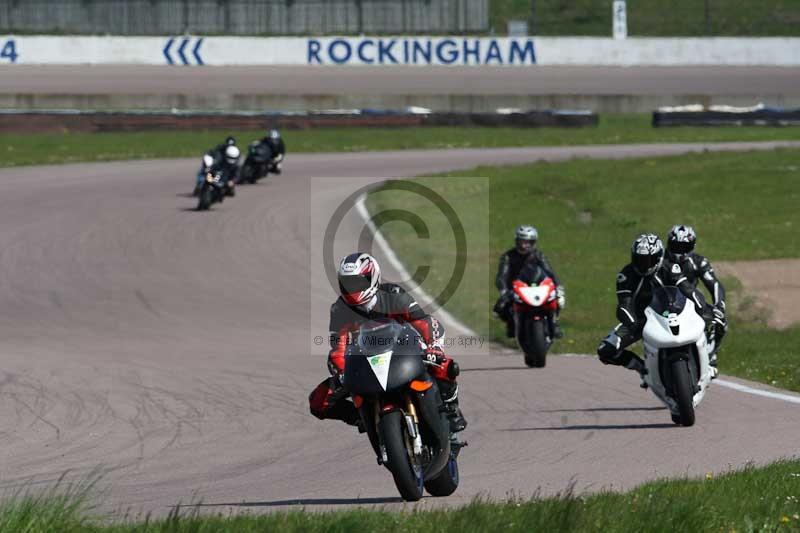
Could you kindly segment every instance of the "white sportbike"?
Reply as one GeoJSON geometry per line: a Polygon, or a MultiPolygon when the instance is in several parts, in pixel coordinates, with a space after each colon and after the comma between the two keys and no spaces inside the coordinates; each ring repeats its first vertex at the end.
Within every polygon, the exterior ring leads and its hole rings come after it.
{"type": "Polygon", "coordinates": [[[692,426],[695,421],[695,409],[703,399],[711,381],[716,375],[716,369],[709,365],[709,358],[714,349],[713,334],[709,340],[706,334],[706,324],[693,303],[676,287],[669,287],[655,289],[650,305],[645,310],[646,322],[642,333],[647,373],[643,377],[643,381],[670,410],[673,422],[685,426],[692,426]]]}

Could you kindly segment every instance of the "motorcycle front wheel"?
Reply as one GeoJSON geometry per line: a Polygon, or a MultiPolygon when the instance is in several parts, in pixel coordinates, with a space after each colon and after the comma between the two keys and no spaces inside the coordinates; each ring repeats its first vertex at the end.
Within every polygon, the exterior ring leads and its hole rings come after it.
{"type": "Polygon", "coordinates": [[[198,210],[201,211],[209,209],[210,206],[213,200],[212,195],[213,194],[209,186],[205,186],[201,188],[199,193],[198,210]]]}
{"type": "Polygon", "coordinates": [[[695,413],[693,403],[693,392],[694,388],[692,383],[691,374],[686,360],[676,360],[671,363],[671,374],[673,382],[673,388],[674,398],[678,405],[679,413],[673,416],[673,421],[678,424],[688,427],[694,425],[695,421],[695,413]]]}
{"type": "Polygon", "coordinates": [[[546,357],[549,345],[545,331],[545,320],[523,319],[518,326],[517,340],[520,347],[524,353],[525,364],[530,367],[537,368],[545,367],[546,363],[546,357]]]}
{"type": "Polygon", "coordinates": [[[407,430],[403,413],[399,411],[393,411],[382,416],[379,423],[379,430],[383,444],[385,445],[388,459],[384,464],[392,474],[397,488],[402,498],[407,501],[418,501],[423,496],[423,475],[421,467],[415,466],[411,463],[407,441],[407,430]]]}

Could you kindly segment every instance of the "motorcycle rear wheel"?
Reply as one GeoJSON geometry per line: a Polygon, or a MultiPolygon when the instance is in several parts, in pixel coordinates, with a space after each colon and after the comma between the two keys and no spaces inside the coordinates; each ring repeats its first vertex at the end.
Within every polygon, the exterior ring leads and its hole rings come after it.
{"type": "Polygon", "coordinates": [[[673,381],[674,391],[674,398],[678,405],[679,414],[673,416],[673,421],[683,426],[689,427],[695,424],[695,413],[693,403],[693,391],[694,389],[691,378],[691,374],[688,367],[688,362],[684,360],[677,360],[671,363],[671,373],[673,381]]]}
{"type": "Polygon", "coordinates": [[[452,454],[447,465],[438,476],[425,482],[424,486],[428,493],[434,496],[439,497],[448,496],[454,493],[459,484],[459,473],[457,459],[452,454]]]}
{"type": "Polygon", "coordinates": [[[401,411],[393,411],[382,416],[378,428],[386,449],[388,461],[384,463],[387,468],[392,474],[397,488],[402,498],[407,501],[418,501],[423,496],[423,477],[421,468],[415,468],[411,463],[406,442],[407,431],[404,416],[401,411]]]}

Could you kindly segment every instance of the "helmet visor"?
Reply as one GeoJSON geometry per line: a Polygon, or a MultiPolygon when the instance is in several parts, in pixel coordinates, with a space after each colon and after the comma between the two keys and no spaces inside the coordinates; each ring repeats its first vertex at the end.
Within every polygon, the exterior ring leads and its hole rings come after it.
{"type": "Polygon", "coordinates": [[[516,247],[519,252],[524,253],[528,253],[533,250],[536,242],[535,240],[516,238],[516,247]]]}
{"type": "Polygon", "coordinates": [[[370,288],[371,284],[371,280],[367,277],[355,275],[349,276],[339,276],[339,283],[341,294],[356,294],[364,291],[370,288]]]}
{"type": "Polygon", "coordinates": [[[636,270],[641,274],[650,273],[655,269],[661,260],[661,256],[657,254],[649,255],[634,254],[633,259],[633,263],[636,270]]]}
{"type": "Polygon", "coordinates": [[[692,252],[694,248],[694,243],[690,242],[680,242],[677,241],[673,242],[668,242],[669,252],[676,254],[686,254],[692,252]]]}

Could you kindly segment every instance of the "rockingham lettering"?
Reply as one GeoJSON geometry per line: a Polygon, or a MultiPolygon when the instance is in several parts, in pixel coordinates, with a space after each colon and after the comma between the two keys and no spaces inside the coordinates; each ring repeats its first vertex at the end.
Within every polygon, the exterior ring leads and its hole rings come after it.
{"type": "Polygon", "coordinates": [[[536,54],[533,40],[528,38],[457,38],[453,37],[431,38],[400,37],[392,38],[359,37],[357,38],[315,38],[307,40],[307,63],[311,65],[375,64],[388,65],[536,65],[536,54]]]}

